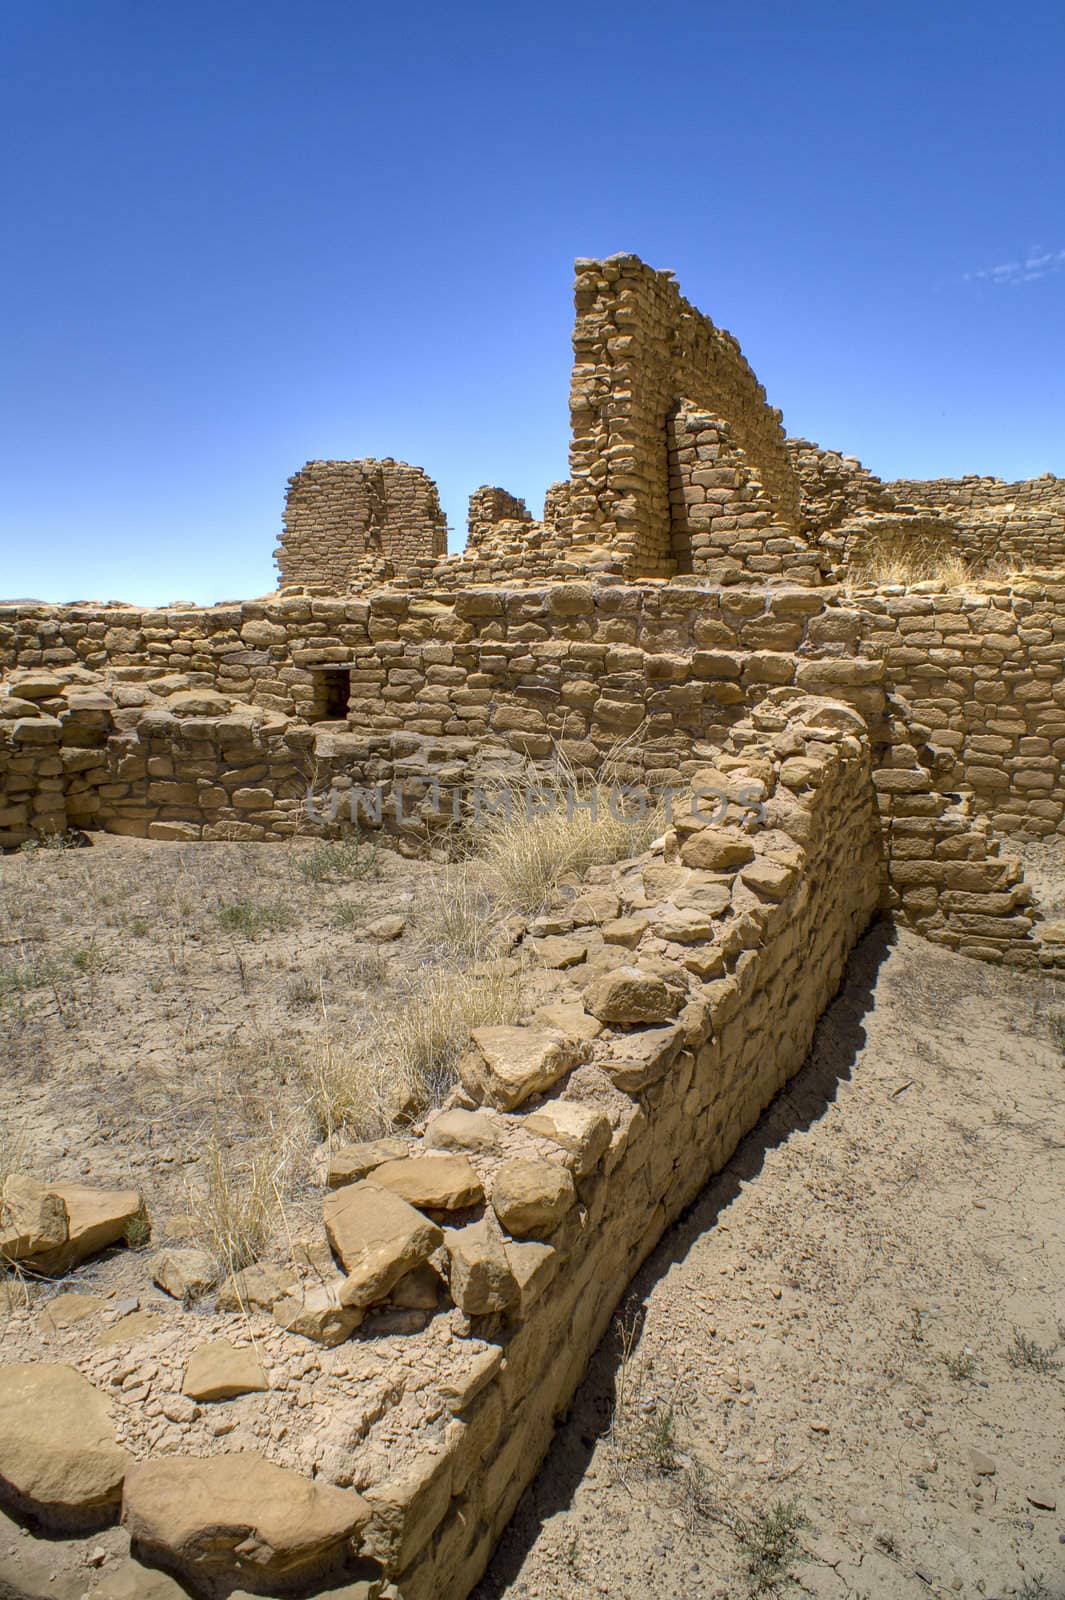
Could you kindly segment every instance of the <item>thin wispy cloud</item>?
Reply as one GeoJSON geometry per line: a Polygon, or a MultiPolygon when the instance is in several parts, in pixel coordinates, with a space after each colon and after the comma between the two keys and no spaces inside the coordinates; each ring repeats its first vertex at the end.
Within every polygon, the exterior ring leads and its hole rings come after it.
{"type": "Polygon", "coordinates": [[[1065,249],[1050,251],[1033,248],[1025,258],[965,273],[962,280],[966,282],[985,282],[994,285],[1014,285],[1035,281],[1065,269],[1065,249]]]}

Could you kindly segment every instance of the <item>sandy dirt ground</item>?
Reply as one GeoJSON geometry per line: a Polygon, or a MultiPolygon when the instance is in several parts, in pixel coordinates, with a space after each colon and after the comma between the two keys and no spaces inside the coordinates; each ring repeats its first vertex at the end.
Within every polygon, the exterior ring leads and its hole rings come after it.
{"type": "MultiPolygon", "coordinates": [[[[383,914],[404,916],[412,928],[435,879],[433,867],[382,851],[295,840],[284,847],[236,844],[170,845],[98,834],[91,848],[18,852],[0,859],[0,1130],[19,1143],[17,1164],[40,1178],[142,1189],[157,1237],[170,1219],[184,1217],[208,1147],[218,1146],[235,1171],[256,1150],[283,1143],[290,1205],[320,1196],[314,1165],[321,1135],[309,1111],[313,1060],[327,1041],[343,1049],[364,1035],[369,1015],[402,1003],[425,957],[414,936],[381,940],[369,931],[383,914]]],[[[136,1266],[120,1257],[101,1264],[97,1274],[113,1290],[136,1266]]]]}
{"type": "MultiPolygon", "coordinates": [[[[881,924],[859,946],[841,994],[822,1020],[810,1061],[633,1284],[546,1463],[506,1532],[476,1600],[705,1600],[800,1591],[824,1600],[927,1596],[1065,1598],[1065,989],[964,960],[881,924]]],[[[433,892],[433,871],[384,853],[371,874],[313,847],[156,847],[102,838],[93,850],[30,853],[0,861],[0,1016],[5,1114],[41,1176],[142,1185],[159,1226],[184,1215],[205,1140],[219,1137],[235,1159],[282,1115],[300,1128],[293,1200],[319,1195],[299,1064],[325,1028],[356,1035],[371,1009],[403,997],[425,953],[417,938],[419,907],[433,892]],[[378,917],[398,911],[412,921],[401,939],[380,941],[367,931],[378,917]]],[[[125,1536],[116,1528],[91,1541],[53,1541],[33,1555],[34,1580],[11,1593],[130,1600],[112,1578],[125,1559],[125,1536]]],[[[152,1294],[139,1251],[122,1251],[81,1268],[78,1286],[112,1297],[152,1294]]],[[[0,1570],[31,1570],[25,1535],[0,1518],[0,1570]]],[[[1058,855],[1044,851],[1037,867],[1052,905],[1065,885],[1058,855]]],[[[131,1600],[169,1600],[178,1587],[162,1580],[131,1600]]]]}
{"type": "Polygon", "coordinates": [[[856,951],[844,990],[822,1020],[810,1061],[644,1269],[599,1353],[551,1454],[508,1529],[475,1600],[645,1600],[724,1600],[774,1589],[835,1600],[956,1595],[1056,1600],[1065,1595],[1065,1112],[1060,995],[1047,983],[1010,977],[879,925],[856,951]]]}

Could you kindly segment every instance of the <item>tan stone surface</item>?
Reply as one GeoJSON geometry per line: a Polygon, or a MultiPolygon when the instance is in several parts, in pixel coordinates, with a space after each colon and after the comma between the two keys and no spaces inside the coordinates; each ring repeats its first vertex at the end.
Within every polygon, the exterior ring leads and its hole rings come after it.
{"type": "Polygon", "coordinates": [[[427,1257],[442,1241],[442,1231],[398,1195],[364,1180],[333,1192],[325,1202],[324,1214],[326,1230],[332,1246],[348,1276],[340,1291],[341,1303],[350,1308],[359,1309],[384,1298],[397,1281],[427,1257]]]}
{"type": "Polygon", "coordinates": [[[519,1299],[519,1286],[507,1257],[498,1225],[492,1217],[487,1217],[464,1227],[446,1230],[445,1237],[449,1258],[449,1289],[456,1306],[471,1315],[481,1315],[506,1310],[519,1299]]]}
{"type": "Polygon", "coordinates": [[[584,991],[584,1003],[588,1010],[603,1022],[627,1025],[664,1022],[675,1016],[682,1003],[680,994],[667,986],[662,979],[651,972],[635,966],[619,967],[596,980],[584,991]]]}
{"type": "Polygon", "coordinates": [[[107,1190],[76,1183],[58,1183],[51,1190],[65,1206],[68,1219],[68,1239],[54,1250],[43,1252],[34,1259],[41,1270],[50,1273],[58,1273],[123,1240],[128,1225],[143,1212],[143,1202],[140,1193],[133,1190],[107,1190]]]}
{"type": "Polygon", "coordinates": [[[216,1283],[218,1275],[217,1265],[207,1252],[193,1248],[170,1248],[155,1254],[150,1263],[153,1281],[173,1298],[180,1299],[202,1295],[216,1283]]]}
{"type": "Polygon", "coordinates": [[[360,1180],[385,1162],[403,1158],[408,1152],[408,1145],[400,1138],[384,1138],[359,1143],[342,1145],[330,1154],[327,1176],[329,1188],[335,1188],[360,1180]]]}
{"type": "Polygon", "coordinates": [[[30,1175],[16,1173],[7,1175],[0,1198],[0,1256],[10,1261],[24,1260],[54,1250],[65,1242],[68,1228],[66,1208],[58,1195],[30,1175]]]}
{"type": "Polygon", "coordinates": [[[223,1337],[200,1345],[193,1351],[188,1363],[182,1385],[182,1393],[196,1401],[220,1401],[246,1393],[266,1390],[269,1386],[266,1375],[253,1349],[246,1347],[239,1348],[223,1337]]]}
{"type": "Polygon", "coordinates": [[[548,1238],[576,1202],[576,1193],[572,1177],[566,1168],[552,1162],[515,1159],[503,1163],[496,1173],[491,1196],[493,1209],[505,1231],[517,1237],[548,1238]]]}
{"type": "Polygon", "coordinates": [[[460,1154],[427,1154],[385,1163],[373,1171],[370,1181],[398,1195],[413,1206],[424,1210],[444,1212],[464,1209],[479,1204],[484,1198],[483,1184],[476,1170],[465,1156],[460,1154]]]}
{"type": "Polygon", "coordinates": [[[109,1407],[103,1395],[70,1366],[41,1363],[18,1363],[0,1367],[0,1495],[17,1509],[32,1512],[49,1528],[64,1530],[105,1523],[116,1516],[129,1457],[116,1443],[109,1407]]]}
{"type": "Polygon", "coordinates": [[[174,1458],[139,1463],[127,1474],[121,1518],[136,1546],[163,1556],[187,1576],[204,1579],[239,1579],[260,1594],[271,1581],[305,1581],[337,1569],[369,1516],[369,1507],[356,1492],[317,1484],[274,1465],[255,1452],[241,1452],[204,1459],[174,1458]]]}
{"type": "Polygon", "coordinates": [[[534,1094],[551,1087],[582,1058],[582,1048],[561,1033],[506,1026],[474,1028],[471,1035],[471,1048],[461,1059],[457,1070],[464,1085],[474,1097],[501,1110],[511,1110],[521,1105],[534,1094]]]}

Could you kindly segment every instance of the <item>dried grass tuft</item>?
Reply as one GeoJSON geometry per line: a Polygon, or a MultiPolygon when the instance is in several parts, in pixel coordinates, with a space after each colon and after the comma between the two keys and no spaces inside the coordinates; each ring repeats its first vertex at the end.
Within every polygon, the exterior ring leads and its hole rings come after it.
{"type": "Polygon", "coordinates": [[[605,759],[599,777],[591,779],[563,757],[539,781],[537,794],[522,786],[500,787],[467,831],[471,846],[483,863],[486,883],[503,911],[534,914],[548,904],[561,881],[590,867],[620,861],[639,854],[665,829],[664,812],[621,783],[621,764],[616,755],[605,759]]]}

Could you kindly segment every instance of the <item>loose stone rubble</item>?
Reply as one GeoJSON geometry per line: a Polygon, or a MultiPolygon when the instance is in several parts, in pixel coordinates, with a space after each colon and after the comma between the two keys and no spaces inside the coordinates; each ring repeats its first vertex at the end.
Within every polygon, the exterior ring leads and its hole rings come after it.
{"type": "MultiPolygon", "coordinates": [[[[649,1252],[801,1063],[854,944],[878,910],[890,910],[927,938],[981,959],[1051,973],[1065,965],[1065,939],[1043,920],[998,836],[1045,837],[1064,825],[1065,493],[1056,479],[883,484],[855,461],[788,438],[735,341],[684,301],[671,275],[623,256],[577,263],[570,480],[550,489],[542,521],[502,488],[476,491],[465,556],[447,556],[436,489],[420,470],[394,461],[312,462],[290,481],[278,595],[216,608],[0,605],[0,847],[15,848],[75,829],[181,841],[339,836],[354,819],[411,854],[437,849],[476,791],[541,777],[558,756],[580,773],[606,773],[622,745],[625,782],[656,800],[671,791],[663,834],[644,854],[564,882],[541,916],[508,926],[504,955],[530,975],[527,1007],[514,1026],[475,1028],[447,1104],[394,1137],[330,1148],[323,1161],[321,1228],[289,1253],[223,1276],[201,1250],[157,1243],[145,1272],[161,1293],[118,1307],[66,1284],[37,1311],[15,1310],[0,1371],[0,1497],[32,1525],[73,1531],[121,1519],[133,1538],[130,1593],[150,1561],[217,1594],[347,1582],[406,1600],[466,1596],[538,1463],[624,1288],[649,1252]],[[972,582],[874,585],[856,576],[871,553],[907,547],[950,549],[972,565],[972,582]],[[979,569],[1006,555],[1044,569],[995,579],[979,569]]],[[[2,1188],[0,1252],[16,1269],[57,1276],[151,1228],[139,1193],[45,1184],[17,1171],[2,1188]]],[[[387,914],[368,930],[382,944],[403,937],[404,916],[387,914]]]]}

